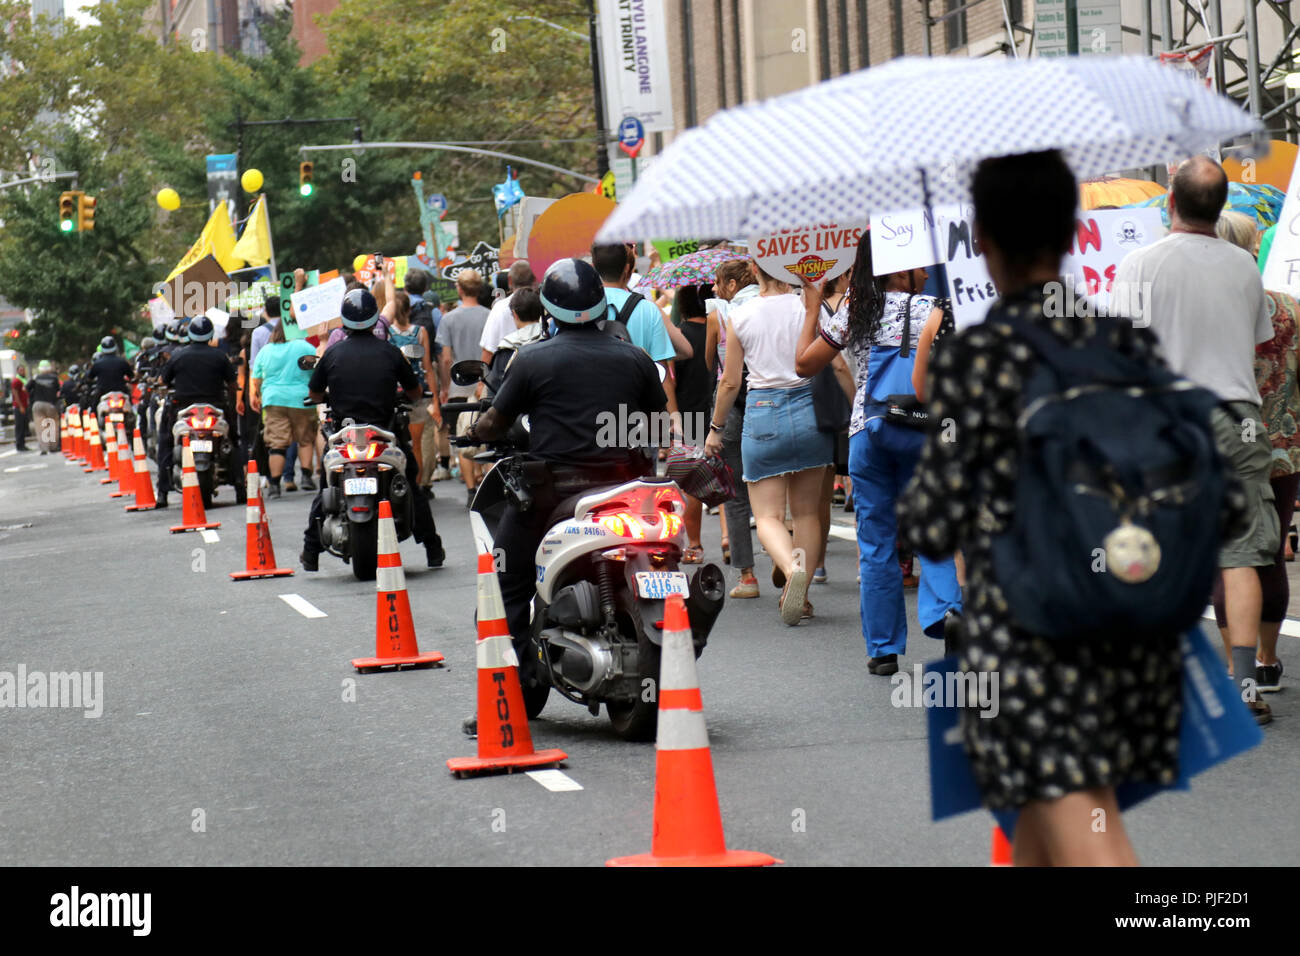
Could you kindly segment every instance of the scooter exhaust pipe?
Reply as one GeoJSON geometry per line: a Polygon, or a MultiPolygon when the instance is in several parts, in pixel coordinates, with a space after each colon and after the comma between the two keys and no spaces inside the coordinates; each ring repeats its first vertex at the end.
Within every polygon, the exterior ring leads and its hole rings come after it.
{"type": "Polygon", "coordinates": [[[685,602],[691,623],[693,640],[701,646],[705,644],[713,625],[723,608],[726,594],[726,579],[722,570],[715,563],[703,564],[689,579],[689,596],[685,602]]]}

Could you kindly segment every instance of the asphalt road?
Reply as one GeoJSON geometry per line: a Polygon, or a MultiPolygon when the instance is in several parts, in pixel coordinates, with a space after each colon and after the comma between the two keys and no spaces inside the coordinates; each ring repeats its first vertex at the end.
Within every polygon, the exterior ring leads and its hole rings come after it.
{"type": "MultiPolygon", "coordinates": [[[[103,673],[103,716],[68,709],[0,709],[0,861],[7,865],[382,864],[590,865],[650,849],[655,753],[652,745],[621,742],[606,721],[555,695],[532,728],[535,745],[567,750],[566,775],[582,789],[553,792],[525,774],[461,780],[449,776],[444,760],[476,753],[459,724],[473,710],[475,569],[463,489],[441,482],[433,510],[450,557],[445,569],[425,570],[419,545],[406,541],[407,582],[421,649],[445,654],[444,669],[356,675],[348,661],[374,651],[375,585],[356,582],[341,561],[322,555],[320,573],[236,583],[226,573],[244,567],[244,514],[226,488],[208,517],[222,522],[216,542],[166,531],[179,517],[179,495],[168,511],[127,515],[102,486],[61,457],[0,453],[0,671],[98,671],[103,673]],[[309,619],[280,598],[297,593],[326,616],[309,619]]],[[[986,865],[991,818],[983,811],[931,823],[924,711],[891,706],[889,680],[868,675],[857,610],[856,559],[852,541],[834,538],[828,560],[830,584],[811,590],[817,618],[792,629],[779,624],[771,585],[760,600],[729,602],[698,665],[728,846],[769,852],[792,865],[986,865]]],[[[1143,863],[1191,865],[1294,864],[1300,857],[1300,820],[1294,805],[1300,782],[1300,691],[1289,677],[1262,746],[1195,779],[1191,792],[1161,795],[1125,816],[1143,863]]],[[[268,505],[279,564],[295,566],[310,495],[289,493],[268,505]]],[[[939,645],[916,632],[903,665],[939,656],[939,645]]],[[[719,561],[716,519],[707,519],[705,541],[711,560],[719,561]]],[[[1284,636],[1281,655],[1300,672],[1298,641],[1284,636]]]]}

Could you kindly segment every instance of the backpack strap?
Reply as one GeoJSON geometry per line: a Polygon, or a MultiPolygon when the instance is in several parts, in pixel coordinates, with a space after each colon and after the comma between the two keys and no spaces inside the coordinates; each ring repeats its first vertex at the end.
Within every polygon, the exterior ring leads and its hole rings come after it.
{"type": "Polygon", "coordinates": [[[614,320],[626,327],[633,313],[637,306],[641,301],[645,301],[645,297],[639,293],[634,292],[630,292],[622,307],[615,313],[614,320]]]}
{"type": "Polygon", "coordinates": [[[915,294],[913,293],[908,295],[904,308],[904,320],[902,332],[902,337],[899,350],[899,356],[904,359],[909,358],[911,354],[910,327],[910,311],[912,302],[915,294]]]}

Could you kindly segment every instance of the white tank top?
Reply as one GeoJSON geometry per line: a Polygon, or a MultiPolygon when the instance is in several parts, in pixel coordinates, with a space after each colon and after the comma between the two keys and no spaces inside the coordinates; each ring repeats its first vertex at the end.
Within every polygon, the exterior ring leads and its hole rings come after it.
{"type": "Polygon", "coordinates": [[[805,318],[805,310],[800,296],[792,293],[778,295],[758,296],[732,310],[731,319],[736,335],[743,349],[748,373],[747,383],[750,389],[773,388],[792,388],[808,384],[810,379],[798,376],[794,369],[798,342],[805,318]]]}

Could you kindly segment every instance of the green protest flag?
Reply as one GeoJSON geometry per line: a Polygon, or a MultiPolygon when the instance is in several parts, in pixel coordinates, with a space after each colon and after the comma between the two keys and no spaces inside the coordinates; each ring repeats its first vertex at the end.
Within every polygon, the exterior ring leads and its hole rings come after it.
{"type": "Polygon", "coordinates": [[[128,339],[123,338],[123,355],[125,359],[130,360],[140,351],[140,347],[128,339]]]}

